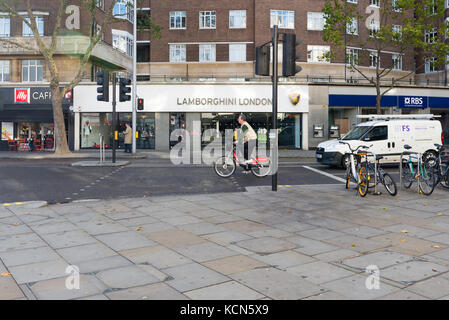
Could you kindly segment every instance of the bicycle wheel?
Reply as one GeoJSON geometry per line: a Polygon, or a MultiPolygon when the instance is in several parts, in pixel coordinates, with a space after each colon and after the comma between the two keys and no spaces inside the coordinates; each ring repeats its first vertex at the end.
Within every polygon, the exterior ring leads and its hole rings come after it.
{"type": "Polygon", "coordinates": [[[221,177],[226,178],[230,177],[235,171],[236,169],[236,165],[235,160],[224,156],[215,161],[214,165],[214,169],[217,174],[221,177]]]}
{"type": "Polygon", "coordinates": [[[431,195],[434,190],[436,183],[436,178],[433,169],[425,163],[424,162],[421,166],[421,173],[419,177],[419,181],[418,188],[419,186],[419,191],[425,195],[431,195]]]}
{"type": "Polygon", "coordinates": [[[351,179],[350,167],[348,167],[346,168],[345,181],[345,185],[346,189],[349,189],[350,185],[351,179]]]}
{"type": "Polygon", "coordinates": [[[441,186],[447,189],[449,189],[449,172],[447,168],[448,164],[444,163],[442,163],[441,166],[443,174],[441,179],[440,184],[441,186]]]}
{"type": "Polygon", "coordinates": [[[260,162],[256,165],[258,166],[252,166],[251,168],[251,172],[257,177],[266,177],[270,172],[270,165],[271,163],[269,159],[266,160],[268,161],[260,162]]]}
{"type": "Polygon", "coordinates": [[[435,185],[438,185],[440,182],[442,177],[441,175],[441,171],[440,164],[437,158],[433,157],[427,157],[424,162],[424,163],[428,169],[432,170],[435,180],[435,185]]]}
{"type": "Polygon", "coordinates": [[[365,167],[363,165],[359,170],[359,178],[358,191],[361,197],[365,197],[367,194],[369,186],[369,174],[365,167]]]}
{"type": "Polygon", "coordinates": [[[414,179],[413,175],[411,171],[411,167],[412,163],[407,161],[404,161],[402,164],[402,184],[404,187],[405,188],[410,188],[412,184],[414,179]]]}
{"type": "Polygon", "coordinates": [[[384,186],[390,195],[395,196],[397,193],[397,189],[396,184],[392,178],[388,173],[384,173],[383,175],[382,182],[384,186]]]}
{"type": "Polygon", "coordinates": [[[374,188],[375,186],[375,178],[374,180],[375,174],[374,165],[370,164],[368,164],[368,170],[367,167],[366,169],[367,165],[365,161],[364,163],[362,163],[360,168],[359,171],[360,171],[362,167],[363,167],[365,171],[367,171],[368,184],[368,188],[374,188]]]}

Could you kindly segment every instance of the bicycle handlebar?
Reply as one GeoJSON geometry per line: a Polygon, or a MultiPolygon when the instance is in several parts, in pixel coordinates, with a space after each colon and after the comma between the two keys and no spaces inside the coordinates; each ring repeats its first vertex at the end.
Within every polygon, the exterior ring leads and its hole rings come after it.
{"type": "Polygon", "coordinates": [[[357,148],[353,149],[352,149],[350,144],[346,142],[340,141],[339,142],[340,144],[344,144],[348,146],[351,152],[354,153],[359,149],[361,148],[366,149],[367,149],[373,146],[374,145],[369,146],[363,145],[359,145],[357,148]]]}

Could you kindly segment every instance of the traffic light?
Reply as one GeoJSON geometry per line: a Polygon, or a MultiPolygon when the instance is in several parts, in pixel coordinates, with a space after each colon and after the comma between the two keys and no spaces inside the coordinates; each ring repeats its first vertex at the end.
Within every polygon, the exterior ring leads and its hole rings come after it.
{"type": "Polygon", "coordinates": [[[99,86],[97,89],[97,93],[101,94],[97,96],[97,101],[102,101],[109,102],[109,73],[106,69],[102,71],[96,73],[97,83],[99,86]]]}
{"type": "Polygon", "coordinates": [[[128,86],[131,84],[131,80],[128,78],[120,78],[119,81],[119,101],[121,102],[130,101],[132,96],[127,94],[131,92],[131,87],[128,86]]]}
{"type": "Polygon", "coordinates": [[[260,46],[256,47],[256,56],[255,73],[256,75],[265,76],[269,76],[270,74],[270,47],[266,45],[262,45],[264,46],[260,46]]]}
{"type": "Polygon", "coordinates": [[[144,99],[140,98],[138,98],[137,102],[138,102],[137,106],[137,110],[144,110],[144,99]]]}
{"type": "Polygon", "coordinates": [[[296,52],[296,48],[302,41],[294,34],[288,33],[290,34],[284,34],[283,43],[283,55],[282,76],[287,77],[294,76],[303,69],[296,65],[296,61],[300,56],[300,54],[296,52]]]}

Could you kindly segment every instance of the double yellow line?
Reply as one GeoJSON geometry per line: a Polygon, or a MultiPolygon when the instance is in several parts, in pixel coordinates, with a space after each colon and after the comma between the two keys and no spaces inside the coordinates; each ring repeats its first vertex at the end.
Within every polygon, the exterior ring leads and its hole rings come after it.
{"type": "Polygon", "coordinates": [[[16,202],[12,203],[4,203],[1,205],[6,206],[10,206],[15,204],[16,205],[20,205],[24,203],[22,202],[16,202]]]}

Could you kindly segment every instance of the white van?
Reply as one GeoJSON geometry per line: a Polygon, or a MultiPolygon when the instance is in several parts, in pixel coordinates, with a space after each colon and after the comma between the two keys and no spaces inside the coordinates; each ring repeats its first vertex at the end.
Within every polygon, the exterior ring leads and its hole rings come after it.
{"type": "MultiPolygon", "coordinates": [[[[436,149],[435,144],[442,144],[442,128],[439,120],[435,120],[433,115],[382,115],[377,116],[356,116],[359,118],[369,119],[369,121],[360,123],[340,139],[350,144],[353,149],[361,145],[371,146],[368,150],[373,152],[378,155],[383,155],[382,163],[392,163],[399,162],[400,158],[399,154],[405,151],[404,145],[409,145],[412,147],[411,151],[422,153],[426,156],[436,155],[436,149]]],[[[340,144],[338,140],[330,140],[319,144],[316,151],[316,156],[317,162],[328,165],[345,167],[350,157],[346,154],[350,152],[348,146],[344,144],[340,144]]]]}

